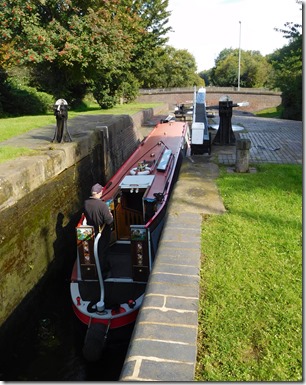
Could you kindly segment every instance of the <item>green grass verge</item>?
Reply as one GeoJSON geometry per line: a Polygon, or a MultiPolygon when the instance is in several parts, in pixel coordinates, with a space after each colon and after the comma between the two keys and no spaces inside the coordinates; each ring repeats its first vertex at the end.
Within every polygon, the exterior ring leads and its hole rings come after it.
{"type": "Polygon", "coordinates": [[[0,147],[0,164],[6,162],[6,161],[14,159],[21,156],[30,156],[35,155],[39,152],[27,148],[19,147],[18,148],[9,146],[4,146],[6,147],[0,147]]]}
{"type": "MultiPolygon", "coordinates": [[[[50,125],[55,125],[55,118],[53,114],[48,115],[24,116],[23,117],[5,118],[0,119],[0,142],[2,142],[16,136],[21,135],[31,130],[50,125]]],[[[95,114],[116,115],[125,114],[132,115],[142,110],[155,107],[161,103],[133,103],[120,105],[108,110],[102,110],[96,103],[85,103],[75,110],[69,110],[68,115],[68,119],[76,117],[79,115],[90,114],[95,114]]],[[[34,154],[34,151],[18,148],[11,147],[7,148],[1,148],[0,155],[0,164],[8,160],[13,159],[22,155],[29,155],[34,154]]]]}
{"type": "Polygon", "coordinates": [[[280,106],[270,108],[253,113],[258,117],[271,118],[281,118],[283,110],[283,106],[279,105],[280,106]]]}
{"type": "Polygon", "coordinates": [[[9,118],[4,118],[0,119],[0,142],[25,133],[33,129],[34,129],[52,124],[55,125],[55,117],[52,115],[38,115],[36,116],[29,116],[9,118]]]}
{"type": "Polygon", "coordinates": [[[202,227],[202,251],[198,351],[196,381],[302,381],[302,167],[295,165],[259,165],[255,174],[228,174],[223,170],[217,183],[227,211],[225,215],[205,217],[202,227]]]}
{"type": "MultiPolygon", "coordinates": [[[[20,135],[31,130],[49,125],[55,125],[55,118],[53,114],[45,115],[27,116],[10,118],[4,118],[0,119],[0,142],[15,136],[20,135]]],[[[68,115],[68,119],[73,118],[79,115],[90,114],[97,114],[114,115],[127,114],[132,115],[142,110],[155,107],[161,103],[131,103],[115,106],[114,108],[107,110],[102,110],[96,105],[92,104],[76,110],[69,110],[68,115]]]]}

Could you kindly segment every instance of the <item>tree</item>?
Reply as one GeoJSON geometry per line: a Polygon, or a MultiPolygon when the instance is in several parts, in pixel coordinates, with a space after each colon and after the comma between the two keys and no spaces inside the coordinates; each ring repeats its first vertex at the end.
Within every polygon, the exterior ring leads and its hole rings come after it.
{"type": "MultiPolygon", "coordinates": [[[[266,87],[269,83],[269,78],[272,69],[266,58],[261,55],[259,51],[247,51],[241,50],[241,70],[240,83],[242,87],[254,88],[252,87],[266,87]]],[[[215,61],[215,65],[210,72],[210,81],[217,86],[230,87],[228,86],[235,87],[238,83],[238,63],[239,49],[224,49],[219,54],[215,61]]]]}
{"type": "Polygon", "coordinates": [[[289,43],[282,48],[269,55],[269,60],[274,70],[274,75],[272,80],[275,87],[278,87],[282,92],[282,104],[284,108],[282,115],[283,118],[287,119],[302,120],[302,70],[303,66],[302,61],[302,52],[303,40],[302,35],[299,31],[300,25],[291,23],[285,23],[286,30],[280,30],[289,41],[289,43]]]}
{"type": "Polygon", "coordinates": [[[182,87],[186,87],[196,85],[204,85],[203,81],[196,73],[196,65],[195,58],[186,50],[178,50],[170,46],[166,46],[156,51],[156,61],[154,66],[147,69],[146,76],[143,81],[143,88],[161,88],[182,87]]]}
{"type": "Polygon", "coordinates": [[[211,84],[211,79],[212,69],[208,69],[210,70],[205,70],[201,71],[198,75],[203,79],[204,83],[206,86],[210,86],[211,84]]]}
{"type": "Polygon", "coordinates": [[[135,94],[137,84],[135,78],[142,74],[145,68],[152,63],[155,49],[165,43],[163,36],[168,30],[166,26],[168,13],[166,9],[168,5],[168,0],[153,0],[149,2],[141,0],[33,0],[0,0],[0,20],[2,27],[0,35],[0,61],[5,69],[18,65],[28,67],[32,76],[32,84],[59,97],[70,99],[82,98],[87,89],[93,90],[104,104],[102,95],[105,94],[108,106],[111,99],[116,100],[125,92],[129,92],[128,98],[135,94]],[[109,92],[108,97],[104,92],[109,92]]]}
{"type": "Polygon", "coordinates": [[[123,29],[123,25],[129,23],[138,25],[139,17],[116,8],[116,0],[111,2],[95,1],[46,0],[40,2],[33,0],[13,0],[9,2],[5,0],[0,0],[1,6],[0,18],[3,27],[1,32],[0,41],[1,45],[6,44],[9,48],[2,57],[2,61],[5,66],[16,65],[27,66],[31,69],[37,84],[55,94],[64,93],[71,97],[75,89],[82,89],[92,82],[97,74],[114,67],[125,71],[133,46],[133,42],[130,35],[123,29]],[[47,71],[49,76],[45,76],[47,71]]]}
{"type": "Polygon", "coordinates": [[[139,24],[142,29],[143,33],[138,34],[135,37],[135,44],[132,53],[131,67],[133,72],[141,83],[143,76],[146,77],[145,73],[147,68],[154,66],[156,58],[160,53],[159,48],[164,46],[168,40],[165,36],[172,28],[166,25],[168,24],[170,12],[166,10],[168,6],[168,0],[153,0],[149,1],[137,0],[124,0],[131,3],[131,12],[135,12],[139,17],[139,24]]]}
{"type": "MultiPolygon", "coordinates": [[[[237,75],[238,61],[237,50],[230,49],[222,50],[215,61],[215,65],[211,72],[211,80],[213,85],[224,87],[231,86],[237,86],[237,75]]],[[[241,63],[242,65],[242,60],[241,63]]]]}
{"type": "MultiPolygon", "coordinates": [[[[268,58],[274,70],[274,75],[272,79],[274,86],[279,88],[282,92],[282,104],[284,108],[283,110],[282,117],[288,119],[293,119],[302,120],[302,70],[303,66],[302,61],[302,50],[303,44],[302,27],[299,23],[288,22],[284,24],[284,28],[275,28],[276,31],[283,33],[283,36],[288,40],[288,44],[272,53],[268,58]]],[[[297,4],[301,5],[303,1],[296,1],[297,4]]]]}

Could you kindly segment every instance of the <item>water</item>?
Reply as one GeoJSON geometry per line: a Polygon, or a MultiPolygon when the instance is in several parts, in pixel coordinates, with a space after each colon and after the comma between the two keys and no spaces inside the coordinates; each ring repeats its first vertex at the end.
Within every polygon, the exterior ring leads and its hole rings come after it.
{"type": "Polygon", "coordinates": [[[69,281],[63,272],[57,270],[50,274],[34,291],[18,309],[5,327],[0,329],[0,380],[5,381],[118,381],[126,354],[133,325],[121,335],[109,336],[107,346],[103,355],[99,361],[94,363],[87,363],[82,355],[82,346],[87,327],[81,324],[73,313],[70,300],[69,281]]]}

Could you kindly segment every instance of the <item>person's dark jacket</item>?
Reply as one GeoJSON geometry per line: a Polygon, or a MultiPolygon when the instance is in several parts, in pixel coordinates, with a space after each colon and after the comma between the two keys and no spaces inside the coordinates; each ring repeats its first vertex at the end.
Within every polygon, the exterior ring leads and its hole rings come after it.
{"type": "Polygon", "coordinates": [[[104,223],[110,226],[113,222],[113,217],[109,210],[107,204],[100,199],[90,197],[89,199],[85,200],[84,205],[84,212],[87,220],[87,224],[93,226],[94,226],[96,235],[99,231],[99,229],[104,223]]]}

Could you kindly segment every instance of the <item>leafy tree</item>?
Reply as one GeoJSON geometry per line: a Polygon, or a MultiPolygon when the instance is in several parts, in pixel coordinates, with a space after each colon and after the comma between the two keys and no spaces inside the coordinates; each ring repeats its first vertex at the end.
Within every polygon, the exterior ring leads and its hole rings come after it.
{"type": "MultiPolygon", "coordinates": [[[[231,86],[237,86],[237,77],[238,59],[237,50],[230,49],[226,49],[221,51],[219,55],[215,61],[215,65],[211,72],[211,78],[213,85],[224,87],[231,86]]],[[[243,63],[241,59],[241,67],[242,69],[243,63]]]]}
{"type": "Polygon", "coordinates": [[[200,72],[199,75],[203,80],[205,85],[207,86],[211,85],[211,77],[212,69],[208,69],[210,70],[205,70],[200,72]]]}
{"type": "Polygon", "coordinates": [[[139,17],[139,25],[142,29],[142,33],[135,35],[135,44],[132,51],[131,64],[131,69],[141,84],[147,76],[146,74],[147,68],[153,67],[156,63],[156,59],[160,54],[159,48],[164,46],[168,39],[164,37],[172,28],[166,25],[168,24],[170,12],[166,10],[168,6],[168,0],[153,0],[149,1],[137,0],[124,0],[131,3],[131,11],[136,13],[139,17]]]}
{"type": "MultiPolygon", "coordinates": [[[[282,105],[284,106],[282,117],[287,119],[302,120],[302,70],[303,66],[302,61],[302,57],[303,37],[301,32],[302,26],[299,24],[291,22],[286,22],[283,29],[274,28],[278,31],[282,33],[285,38],[289,41],[287,45],[269,55],[269,61],[272,65],[274,70],[273,84],[282,91],[282,105]]],[[[301,0],[296,2],[301,5],[301,0]]]]}
{"type": "MultiPolygon", "coordinates": [[[[259,51],[247,51],[241,50],[240,84],[243,87],[253,88],[264,87],[269,84],[269,78],[272,69],[266,58],[261,55],[259,51]]],[[[234,87],[238,85],[238,71],[239,49],[224,49],[219,54],[215,61],[215,65],[210,72],[210,79],[213,85],[227,87],[229,86],[234,87]]]]}
{"type": "Polygon", "coordinates": [[[107,2],[100,0],[93,1],[49,0],[42,1],[28,0],[15,0],[9,1],[1,0],[0,20],[3,26],[0,37],[1,45],[7,44],[8,49],[2,57],[3,64],[7,66],[16,64],[30,67],[38,83],[48,91],[55,93],[68,93],[69,97],[79,84],[90,84],[95,78],[96,74],[107,72],[109,68],[115,67],[125,71],[134,45],[130,35],[123,29],[123,25],[129,23],[138,25],[139,16],[124,11],[122,7],[116,8],[118,1],[107,2]],[[47,80],[45,75],[46,69],[52,77],[51,81],[47,80]],[[47,89],[53,87],[56,89],[47,89]]]}
{"type": "Polygon", "coordinates": [[[136,85],[135,76],[140,79],[145,68],[153,63],[155,49],[165,43],[163,36],[168,30],[166,26],[168,13],[166,9],[168,5],[168,0],[111,0],[0,0],[0,20],[2,27],[0,35],[0,62],[6,70],[16,65],[29,67],[32,78],[31,85],[52,93],[58,97],[64,97],[71,100],[81,98],[88,89],[95,91],[101,101],[102,94],[109,93],[108,106],[111,99],[115,101],[125,92],[129,93],[124,96],[128,99],[135,95],[136,85]]]}
{"type": "Polygon", "coordinates": [[[196,73],[196,65],[195,58],[186,50],[178,50],[170,46],[166,46],[162,49],[156,50],[156,60],[155,65],[147,69],[146,77],[143,82],[143,88],[157,88],[186,87],[196,85],[204,85],[203,81],[196,73]]]}

